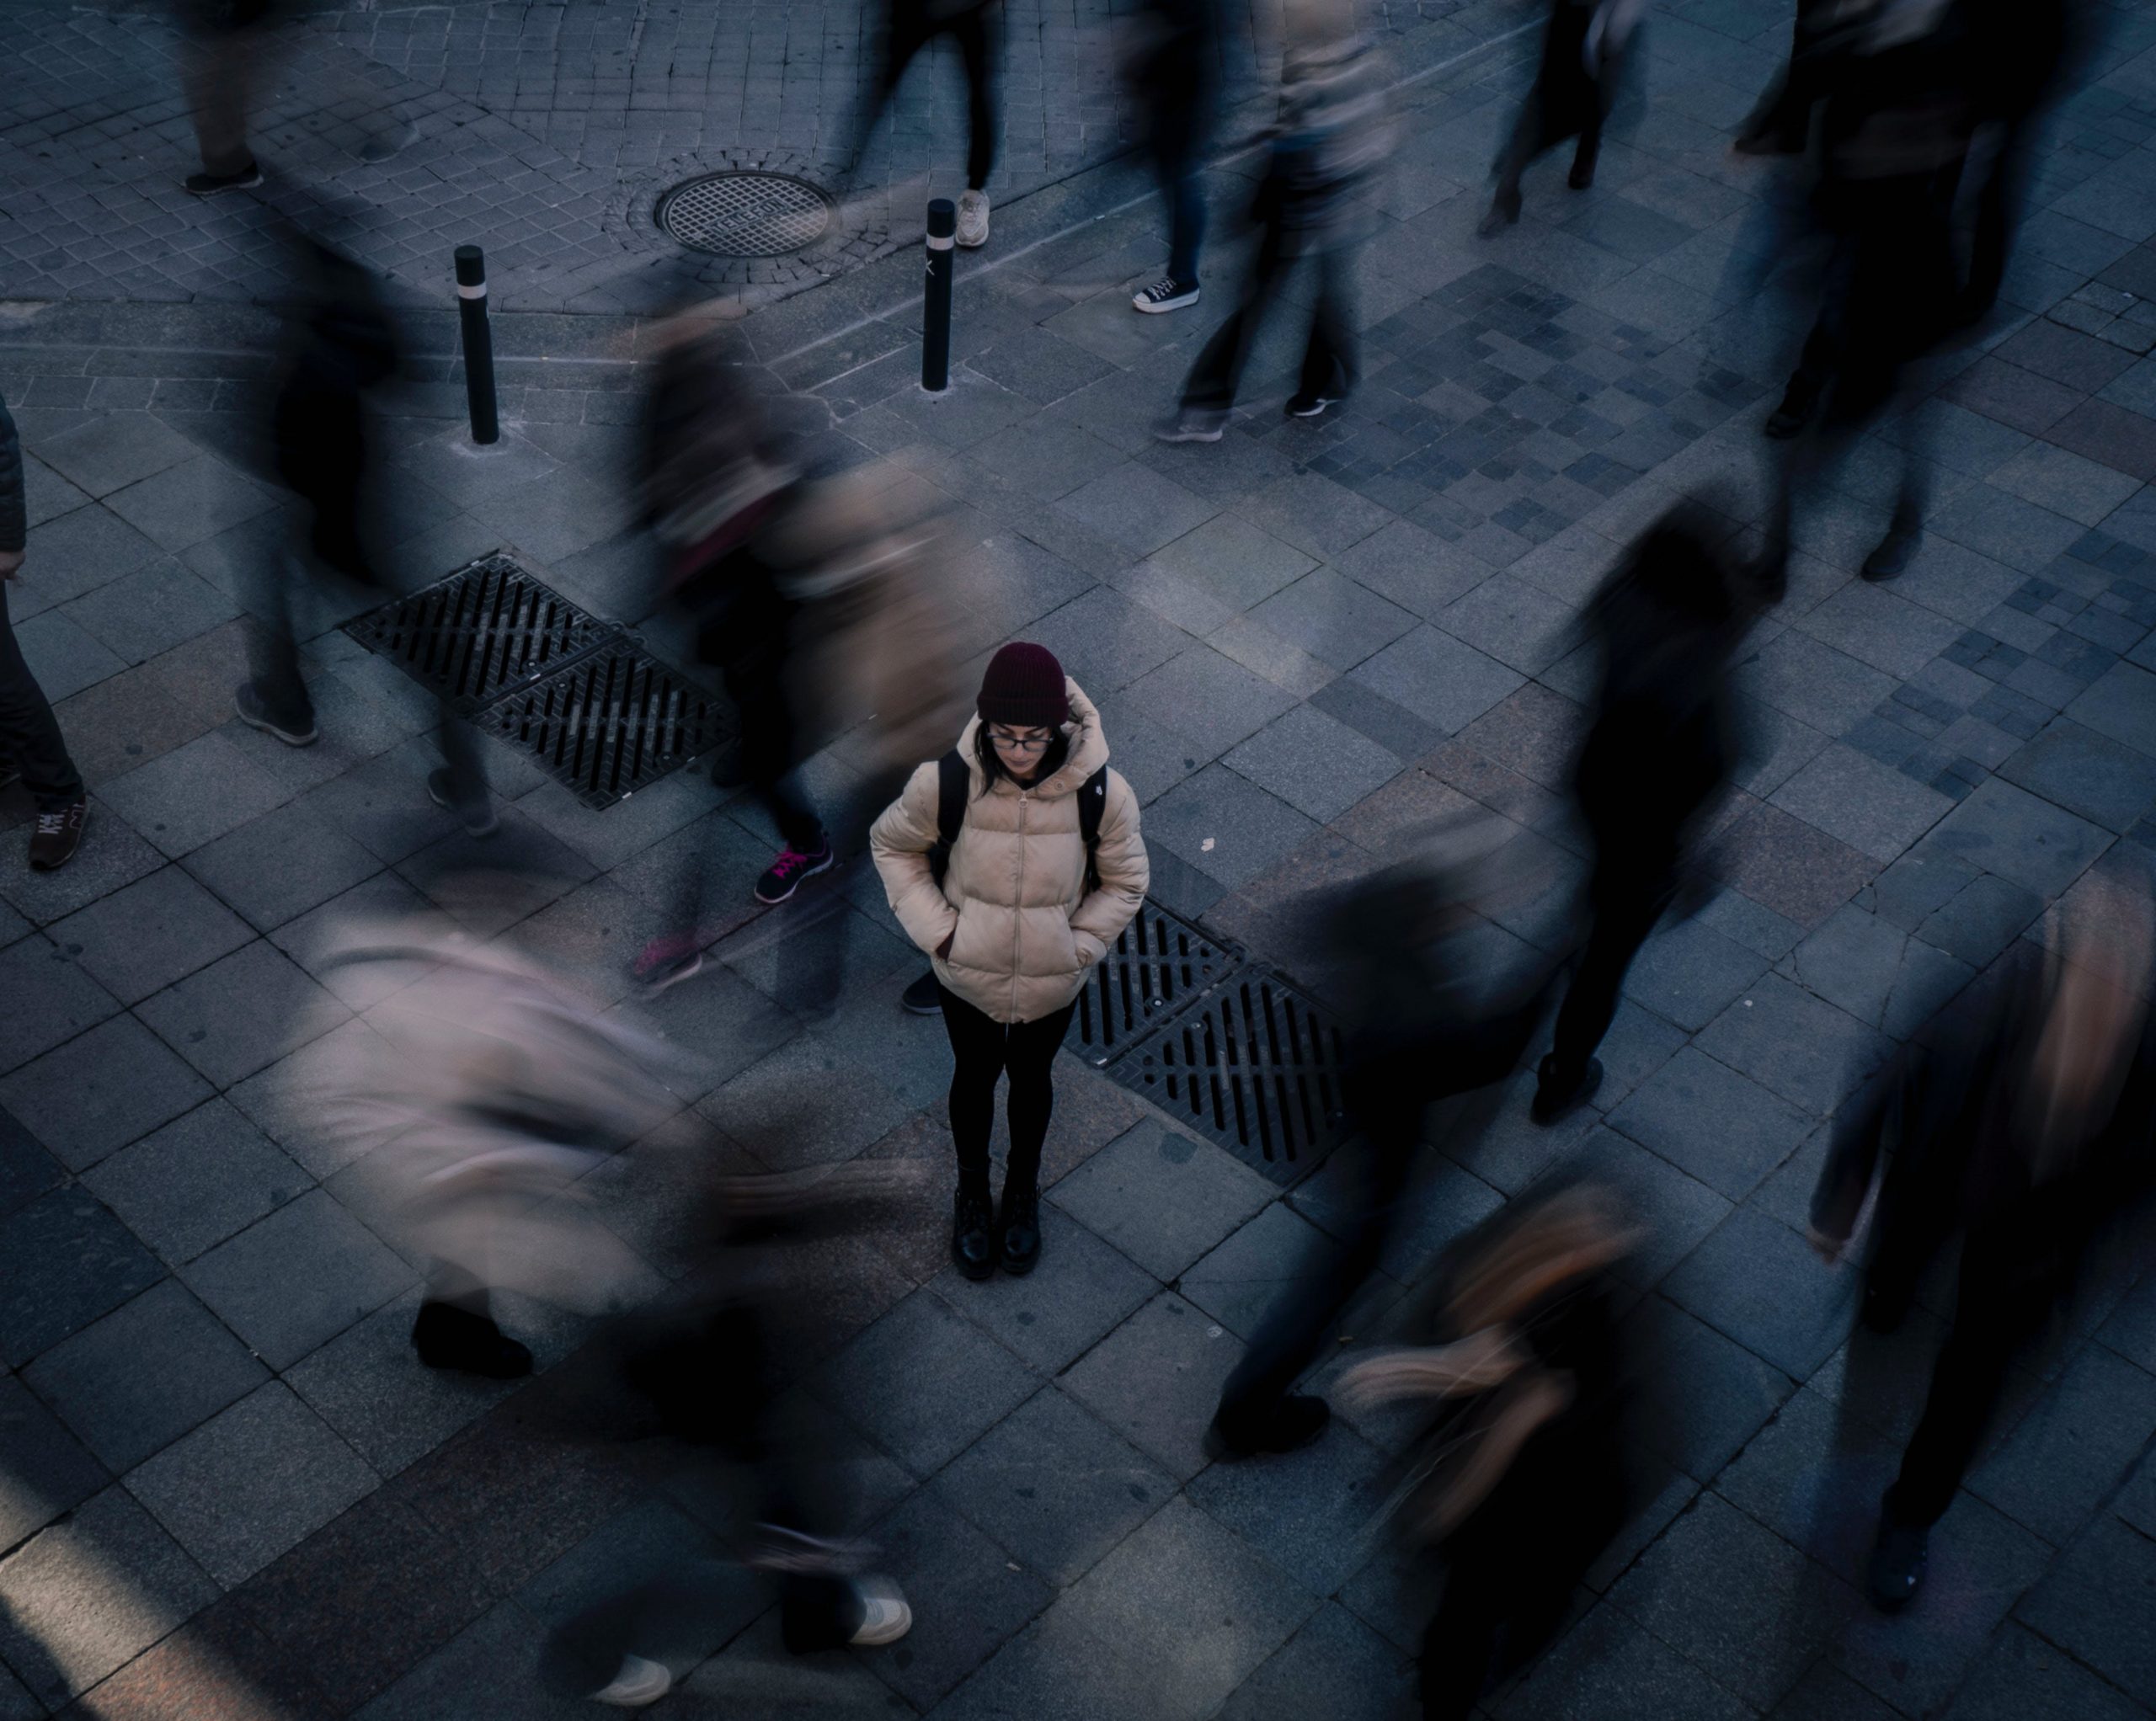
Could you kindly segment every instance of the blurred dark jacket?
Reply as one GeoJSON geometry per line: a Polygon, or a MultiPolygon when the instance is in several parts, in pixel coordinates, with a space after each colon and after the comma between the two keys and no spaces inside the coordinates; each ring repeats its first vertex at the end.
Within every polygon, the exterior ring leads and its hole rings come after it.
{"type": "Polygon", "coordinates": [[[4,402],[0,402],[0,552],[18,551],[26,547],[27,519],[24,473],[19,433],[4,402]]]}

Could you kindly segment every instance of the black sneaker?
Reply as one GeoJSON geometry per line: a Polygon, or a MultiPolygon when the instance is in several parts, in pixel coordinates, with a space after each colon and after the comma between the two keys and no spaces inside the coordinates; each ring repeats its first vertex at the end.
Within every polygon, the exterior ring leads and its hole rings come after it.
{"type": "Polygon", "coordinates": [[[1000,1218],[1001,1269],[1009,1275],[1023,1276],[1037,1266],[1042,1250],[1038,1192],[1027,1191],[1015,1194],[1006,1187],[1004,1193],[1000,1218]]]}
{"type": "Polygon", "coordinates": [[[1923,1581],[1928,1565],[1928,1527],[1899,1522],[1891,1507],[1892,1490],[1883,1502],[1879,1528],[1868,1566],[1868,1590],[1874,1605],[1884,1612],[1898,1612],[1908,1605],[1923,1581]]]}
{"type": "Polygon", "coordinates": [[[1154,314],[1171,312],[1198,302],[1202,290],[1196,282],[1182,282],[1171,275],[1134,294],[1132,303],[1138,312],[1154,314]]]}
{"type": "Polygon", "coordinates": [[[410,1338],[423,1363],[430,1368],[454,1370],[496,1379],[518,1379],[532,1372],[532,1356],[527,1347],[504,1335],[492,1319],[450,1303],[430,1300],[421,1303],[410,1338]]]}
{"type": "Polygon", "coordinates": [[[56,871],[72,859],[80,847],[87,818],[87,799],[78,798],[65,806],[38,811],[29,845],[29,863],[34,870],[45,871],[56,871]]]}
{"type": "Polygon", "coordinates": [[[786,847],[760,878],[753,892],[757,901],[773,906],[788,900],[803,881],[831,868],[835,856],[827,836],[818,850],[805,851],[786,847]]]}
{"type": "Polygon", "coordinates": [[[1817,402],[1817,397],[1792,384],[1764,426],[1764,434],[1771,440],[1785,440],[1796,437],[1809,420],[1817,402]]]}
{"type": "Polygon", "coordinates": [[[1876,583],[1891,580],[1907,570],[1923,537],[1919,530],[1897,526],[1892,528],[1863,563],[1860,574],[1864,580],[1876,583]]]}
{"type": "Polygon", "coordinates": [[[237,717],[250,727],[270,734],[289,746],[305,747],[318,740],[318,729],[311,717],[303,722],[273,715],[252,681],[241,684],[235,690],[233,703],[237,717]]]}
{"type": "Polygon", "coordinates": [[[1560,1070],[1554,1053],[1545,1057],[1538,1068],[1539,1085],[1530,1108],[1530,1116],[1537,1124],[1550,1124],[1588,1100],[1599,1087],[1604,1072],[1598,1059],[1589,1058],[1576,1077],[1560,1070]]]}
{"type": "Polygon", "coordinates": [[[963,1188],[955,1197],[952,1253],[953,1261],[964,1278],[977,1281],[987,1279],[995,1271],[996,1254],[992,1212],[989,1202],[983,1196],[969,1196],[963,1188]]]}
{"type": "Polygon", "coordinates": [[[1251,1424],[1229,1425],[1216,1417],[1205,1436],[1204,1450],[1215,1459],[1292,1452],[1315,1442],[1329,1425],[1331,1412],[1325,1399],[1313,1395],[1291,1394],[1282,1398],[1268,1415],[1251,1424]]]}
{"type": "Polygon", "coordinates": [[[902,1005],[909,1013],[925,1016],[940,1016],[943,1011],[942,988],[932,969],[906,987],[902,995],[902,1005]]]}
{"type": "Polygon", "coordinates": [[[435,804],[455,813],[467,837],[483,838],[494,834],[499,828],[499,820],[489,797],[483,788],[476,797],[466,798],[457,797],[456,774],[446,765],[432,771],[426,781],[429,797],[435,804]]]}
{"type": "Polygon", "coordinates": [[[1223,409],[1187,408],[1157,422],[1153,433],[1156,440],[1165,443],[1218,443],[1221,439],[1229,414],[1223,409]]]}
{"type": "Polygon", "coordinates": [[[204,172],[189,175],[183,181],[183,189],[190,194],[200,197],[207,197],[227,191],[251,189],[263,184],[263,175],[258,163],[251,162],[247,168],[232,174],[216,175],[204,172]]]}

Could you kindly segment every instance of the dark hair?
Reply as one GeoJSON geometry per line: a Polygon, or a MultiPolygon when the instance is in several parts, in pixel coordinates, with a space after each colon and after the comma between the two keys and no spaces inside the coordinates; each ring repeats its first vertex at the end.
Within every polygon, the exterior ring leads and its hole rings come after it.
{"type": "MultiPolygon", "coordinates": [[[[975,752],[984,774],[982,794],[986,794],[998,779],[1011,776],[993,745],[990,725],[984,721],[977,726],[975,752]]],[[[1070,748],[1070,736],[1058,729],[1043,754],[1032,779],[1037,783],[1052,775],[1067,761],[1070,748]]]]}

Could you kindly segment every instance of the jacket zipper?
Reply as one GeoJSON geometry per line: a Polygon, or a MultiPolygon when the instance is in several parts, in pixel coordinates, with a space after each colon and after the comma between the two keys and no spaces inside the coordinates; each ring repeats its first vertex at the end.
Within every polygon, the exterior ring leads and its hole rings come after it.
{"type": "Polygon", "coordinates": [[[1028,837],[1030,793],[1021,789],[1018,796],[1021,803],[1017,877],[1014,882],[1012,928],[1010,962],[1010,991],[1007,1008],[1015,1020],[1019,978],[1019,951],[1023,927],[1023,876],[1028,837]]]}

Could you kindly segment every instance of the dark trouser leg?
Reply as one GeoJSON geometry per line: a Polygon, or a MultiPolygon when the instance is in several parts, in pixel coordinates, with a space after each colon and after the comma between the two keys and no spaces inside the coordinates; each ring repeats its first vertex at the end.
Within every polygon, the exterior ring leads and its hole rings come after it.
{"type": "Polygon", "coordinates": [[[84,796],[83,782],[68,753],[57,721],[22,654],[8,615],[7,599],[9,582],[0,578],[0,760],[13,765],[41,811],[69,806],[84,796]]]}
{"type": "Polygon", "coordinates": [[[1184,285],[1196,284],[1207,216],[1202,176],[1198,170],[1195,127],[1180,113],[1163,115],[1156,120],[1155,149],[1160,180],[1171,218],[1170,277],[1184,285]]]}
{"type": "Polygon", "coordinates": [[[1005,1027],[946,988],[940,988],[943,1005],[942,1019],[954,1057],[954,1070],[948,1097],[948,1112],[962,1189],[987,1199],[995,1090],[1006,1059],[1006,1034],[1005,1027]]]}
{"type": "Polygon", "coordinates": [[[995,99],[997,39],[990,7],[981,7],[961,14],[949,27],[962,55],[969,93],[969,147],[966,184],[970,189],[984,189],[993,168],[998,139],[999,121],[995,99]]]}
{"type": "Polygon", "coordinates": [[[2002,286],[2014,235],[2025,198],[2029,170],[2021,123],[2003,125],[1996,141],[1996,151],[1976,199],[1969,266],[1965,294],[1965,314],[1972,317],[1982,315],[1995,303],[2002,286]]]}
{"type": "Polygon", "coordinates": [[[737,708],[741,722],[740,764],[749,786],[771,814],[787,848],[811,854],[821,849],[826,840],[823,823],[801,789],[796,772],[797,728],[782,676],[767,664],[729,666],[723,675],[727,692],[737,708]]]}
{"type": "Polygon", "coordinates": [[[1420,1655],[1419,1680],[1424,1721],[1467,1721],[1488,1679],[1502,1621],[1497,1600],[1484,1574],[1464,1559],[1450,1564],[1439,1606],[1425,1632],[1420,1655]]]}
{"type": "Polygon", "coordinates": [[[1208,341],[1194,364],[1185,385],[1182,403],[1187,408],[1224,411],[1233,406],[1249,349],[1264,312],[1278,286],[1285,265],[1284,239],[1277,219],[1267,227],[1251,277],[1238,307],[1208,341]]]}
{"type": "Polygon", "coordinates": [[[1612,877],[1598,868],[1593,888],[1594,924],[1556,1020],[1553,1052],[1560,1074],[1577,1079],[1605,1034],[1614,1015],[1622,982],[1630,965],[1662,914],[1670,895],[1667,872],[1655,868],[1612,877]]]}
{"type": "Polygon", "coordinates": [[[1352,392],[1356,381],[1356,342],[1350,291],[1352,253],[1343,248],[1330,248],[1318,261],[1321,278],[1300,374],[1299,393],[1341,399],[1352,392]]]}
{"type": "Polygon", "coordinates": [[[269,46],[262,32],[249,29],[220,28],[205,22],[189,31],[183,46],[183,81],[205,173],[221,178],[241,173],[254,163],[247,133],[256,68],[269,46]]]}
{"type": "Polygon", "coordinates": [[[281,725],[300,732],[314,727],[314,707],[302,671],[292,614],[294,583],[305,577],[302,567],[294,555],[280,554],[265,558],[256,578],[258,625],[249,634],[250,679],[269,715],[281,725]]]}
{"type": "Polygon", "coordinates": [[[885,113],[910,63],[929,38],[921,0],[894,0],[887,27],[883,67],[876,91],[868,98],[855,123],[851,161],[857,168],[867,151],[875,129],[885,113]]]}
{"type": "Polygon", "coordinates": [[[1002,1059],[1008,1078],[1007,1115],[1011,1143],[1005,1186],[1006,1197],[1013,1191],[1029,1192],[1037,1188],[1043,1147],[1053,1111],[1052,1063],[1064,1041],[1075,1006],[1075,1001],[1048,1016],[1010,1026],[1005,1042],[1002,1059]]]}

